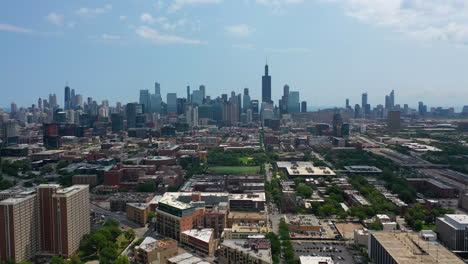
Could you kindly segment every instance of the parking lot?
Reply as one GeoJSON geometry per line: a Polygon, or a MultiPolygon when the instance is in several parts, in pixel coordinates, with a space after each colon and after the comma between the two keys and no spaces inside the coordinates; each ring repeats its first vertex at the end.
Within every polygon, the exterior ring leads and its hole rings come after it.
{"type": "Polygon", "coordinates": [[[301,242],[293,242],[293,246],[297,258],[300,256],[316,256],[331,257],[335,264],[350,264],[361,263],[355,261],[354,257],[360,255],[352,249],[348,249],[347,245],[343,242],[331,241],[301,242]]]}

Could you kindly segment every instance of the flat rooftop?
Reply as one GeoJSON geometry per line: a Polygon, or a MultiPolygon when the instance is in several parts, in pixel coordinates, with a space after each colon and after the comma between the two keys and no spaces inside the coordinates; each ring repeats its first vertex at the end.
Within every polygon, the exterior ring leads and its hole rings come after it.
{"type": "Polygon", "coordinates": [[[184,253],[173,257],[169,259],[168,260],[169,263],[186,264],[209,264],[209,262],[205,261],[204,260],[189,253],[184,253]]]}
{"type": "Polygon", "coordinates": [[[231,240],[223,240],[222,245],[227,247],[238,251],[243,252],[258,259],[260,259],[265,262],[271,263],[272,261],[271,251],[269,241],[264,239],[235,239],[231,240]],[[253,250],[254,246],[257,250],[253,250]]]}
{"type": "Polygon", "coordinates": [[[285,169],[290,176],[303,176],[307,177],[320,176],[334,176],[336,175],[334,171],[333,171],[329,168],[324,166],[316,167],[314,166],[312,162],[301,162],[297,161],[299,162],[277,162],[277,167],[281,169],[285,169]]]}
{"type": "Polygon", "coordinates": [[[65,196],[69,196],[84,189],[88,189],[89,187],[89,185],[74,185],[68,188],[60,189],[56,192],[56,195],[65,196]]]}
{"type": "Polygon", "coordinates": [[[232,200],[245,200],[260,201],[264,201],[266,200],[265,193],[258,193],[252,194],[248,193],[246,194],[229,194],[229,199],[232,200]]]}
{"type": "Polygon", "coordinates": [[[446,248],[434,241],[426,241],[420,238],[419,233],[411,232],[413,233],[401,232],[373,232],[371,235],[381,244],[397,263],[406,264],[420,263],[429,264],[449,263],[452,264],[463,264],[464,262],[446,248]]]}
{"type": "Polygon", "coordinates": [[[213,229],[209,228],[205,228],[207,229],[194,229],[188,230],[181,232],[184,234],[192,237],[207,243],[209,243],[211,239],[213,236],[213,229]]]}
{"type": "Polygon", "coordinates": [[[299,259],[301,264],[334,264],[334,262],[332,258],[330,257],[312,256],[300,256],[299,259]]]}

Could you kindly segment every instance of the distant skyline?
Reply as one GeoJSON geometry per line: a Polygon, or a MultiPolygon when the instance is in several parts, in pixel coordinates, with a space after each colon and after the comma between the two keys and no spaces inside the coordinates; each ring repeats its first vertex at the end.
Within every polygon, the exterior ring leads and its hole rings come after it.
{"type": "Polygon", "coordinates": [[[207,95],[215,96],[233,91],[241,94],[244,87],[249,87],[251,98],[261,100],[262,78],[267,57],[271,79],[272,99],[276,105],[286,83],[292,90],[300,92],[301,100],[307,101],[309,108],[343,106],[347,97],[352,105],[360,103],[362,92],[368,92],[370,105],[385,104],[385,96],[395,89],[395,103],[415,107],[420,100],[429,106],[455,106],[457,110],[468,103],[466,92],[468,88],[468,1],[442,0],[247,0],[240,1],[216,0],[175,0],[57,1],[46,0],[38,1],[15,0],[2,2],[0,10],[0,58],[0,107],[9,107],[11,101],[22,107],[36,104],[39,97],[47,98],[49,93],[55,93],[62,106],[65,84],[86,97],[90,96],[99,102],[107,98],[113,106],[117,101],[124,103],[138,101],[139,89],[154,90],[154,82],[160,82],[163,99],[168,92],[177,92],[179,97],[185,97],[187,84],[194,89],[204,83],[207,95]]]}

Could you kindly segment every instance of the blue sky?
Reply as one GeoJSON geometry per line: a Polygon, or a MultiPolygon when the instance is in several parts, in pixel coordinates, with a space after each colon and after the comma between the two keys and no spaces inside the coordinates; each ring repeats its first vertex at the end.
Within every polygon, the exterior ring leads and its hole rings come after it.
{"type": "Polygon", "coordinates": [[[184,97],[186,84],[193,88],[205,83],[208,95],[216,95],[234,90],[240,93],[244,87],[249,87],[254,98],[260,99],[261,79],[266,56],[269,62],[275,102],[279,97],[284,83],[301,93],[301,99],[316,107],[343,105],[345,98],[350,98],[352,104],[360,103],[360,94],[367,90],[371,105],[384,104],[384,95],[395,89],[397,103],[415,105],[420,99],[431,106],[467,105],[468,77],[468,0],[296,0],[92,0],[74,1],[54,0],[5,0],[0,2],[0,106],[8,106],[13,101],[20,105],[31,105],[40,97],[46,98],[49,93],[57,93],[61,103],[66,82],[79,93],[100,100],[109,99],[111,103],[137,101],[140,89],[152,89],[155,81],[160,82],[162,93],[175,92],[184,97]]]}

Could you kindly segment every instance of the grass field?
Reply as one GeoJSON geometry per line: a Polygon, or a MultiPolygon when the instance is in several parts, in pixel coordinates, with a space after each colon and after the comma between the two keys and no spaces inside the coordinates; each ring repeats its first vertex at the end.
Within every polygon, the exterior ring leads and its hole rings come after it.
{"type": "Polygon", "coordinates": [[[234,166],[215,166],[213,167],[209,167],[207,171],[209,172],[207,173],[218,174],[227,174],[231,175],[246,174],[256,174],[260,171],[258,166],[242,166],[238,167],[234,166]]]}

